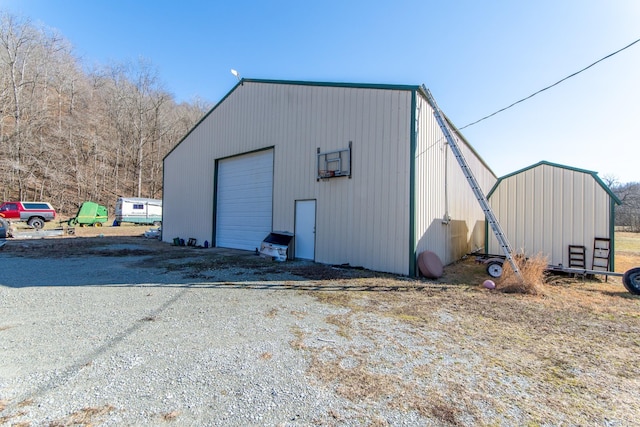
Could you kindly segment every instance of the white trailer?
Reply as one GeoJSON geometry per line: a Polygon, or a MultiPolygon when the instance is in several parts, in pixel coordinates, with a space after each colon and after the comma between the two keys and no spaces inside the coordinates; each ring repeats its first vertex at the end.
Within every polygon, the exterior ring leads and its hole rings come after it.
{"type": "Polygon", "coordinates": [[[162,219],[162,200],[156,199],[131,197],[129,198],[119,197],[116,203],[114,225],[119,225],[122,223],[145,224],[152,224],[156,226],[161,225],[162,219]]]}

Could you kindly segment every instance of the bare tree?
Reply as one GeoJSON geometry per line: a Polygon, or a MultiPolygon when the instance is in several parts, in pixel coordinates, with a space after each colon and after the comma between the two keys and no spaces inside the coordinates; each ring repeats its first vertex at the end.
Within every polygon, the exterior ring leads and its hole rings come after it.
{"type": "Polygon", "coordinates": [[[607,174],[601,177],[602,180],[610,189],[615,187],[619,185],[621,183],[620,182],[617,176],[612,174],[607,174]]]}
{"type": "Polygon", "coordinates": [[[616,226],[620,227],[627,231],[636,232],[640,232],[640,183],[636,182],[622,184],[613,188],[614,192],[623,203],[616,210],[616,216],[615,220],[616,226]]]}
{"type": "Polygon", "coordinates": [[[142,59],[85,71],[73,52],[72,46],[59,34],[8,14],[0,13],[0,160],[0,177],[3,183],[1,196],[4,200],[33,198],[50,200],[61,212],[73,213],[83,200],[92,200],[113,207],[117,195],[162,197],[162,159],[202,116],[208,107],[199,101],[177,105],[160,82],[158,70],[148,61],[142,59]]]}
{"type": "MultiPolygon", "coordinates": [[[[0,17],[0,67],[4,76],[1,101],[3,116],[0,139],[6,160],[0,166],[3,178],[10,183],[5,197],[36,198],[50,197],[50,181],[58,163],[51,138],[52,133],[57,130],[54,123],[56,111],[55,104],[59,101],[51,96],[55,91],[55,79],[65,74],[58,68],[72,61],[71,48],[60,36],[32,26],[29,21],[23,21],[6,14],[0,17]]],[[[62,115],[57,116],[61,121],[62,115]]]]}
{"type": "Polygon", "coordinates": [[[8,173],[7,177],[10,184],[17,185],[19,198],[23,196],[25,187],[25,181],[28,175],[28,169],[24,163],[24,145],[28,131],[23,130],[23,116],[26,112],[24,106],[27,102],[26,98],[30,93],[28,86],[34,87],[34,77],[29,75],[33,51],[37,45],[38,41],[37,33],[33,30],[28,21],[21,21],[10,15],[4,14],[0,17],[0,67],[3,75],[7,77],[3,80],[3,102],[2,133],[0,137],[2,141],[2,148],[7,156],[5,164],[8,173]]]}

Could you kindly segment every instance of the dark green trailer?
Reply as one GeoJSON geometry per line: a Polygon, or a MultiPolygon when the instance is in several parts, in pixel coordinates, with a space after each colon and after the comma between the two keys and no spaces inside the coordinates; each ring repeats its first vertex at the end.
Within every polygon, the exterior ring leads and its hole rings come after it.
{"type": "Polygon", "coordinates": [[[108,220],[108,211],[106,207],[90,201],[87,201],[82,203],[76,216],[68,220],[68,226],[74,226],[78,225],[83,226],[100,226],[108,220]]]}

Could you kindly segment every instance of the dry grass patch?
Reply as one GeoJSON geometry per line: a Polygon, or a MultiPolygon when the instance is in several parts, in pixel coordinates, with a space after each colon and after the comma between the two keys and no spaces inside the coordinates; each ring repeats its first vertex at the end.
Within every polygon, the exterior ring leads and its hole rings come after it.
{"type": "MultiPolygon", "coordinates": [[[[342,396],[362,405],[384,405],[403,411],[416,411],[425,418],[446,425],[530,425],[563,423],[569,420],[577,425],[632,424],[640,417],[640,408],[634,402],[640,383],[640,370],[637,366],[637,355],[640,351],[640,297],[627,293],[619,280],[597,281],[566,277],[551,283],[535,282],[543,291],[516,293],[492,292],[482,287],[477,275],[478,265],[471,260],[445,267],[445,274],[439,282],[412,281],[383,278],[359,279],[357,285],[375,289],[395,289],[414,282],[414,290],[406,292],[372,291],[310,292],[316,299],[348,311],[328,317],[326,321],[338,327],[338,334],[348,338],[347,344],[327,344],[321,348],[307,348],[313,360],[310,373],[342,396]],[[454,269],[457,285],[447,283],[450,269],[454,269]],[[377,285],[382,280],[386,288],[377,285]]],[[[524,269],[525,273],[540,278],[539,263],[524,269]]]]}
{"type": "Polygon", "coordinates": [[[359,365],[352,368],[346,368],[342,366],[343,359],[338,359],[323,361],[314,356],[309,369],[310,373],[324,381],[335,384],[337,393],[343,397],[354,401],[371,400],[377,400],[382,396],[395,394],[398,391],[396,386],[399,382],[396,376],[372,373],[363,366],[359,365]]]}
{"type": "MultiPolygon", "coordinates": [[[[445,422],[446,424],[454,426],[461,425],[458,421],[458,417],[461,410],[456,407],[451,405],[447,400],[441,398],[437,398],[430,406],[430,413],[436,418],[441,421],[445,422]]],[[[426,412],[426,409],[421,407],[421,413],[426,412]]]]}
{"type": "Polygon", "coordinates": [[[277,315],[279,311],[277,308],[272,308],[272,309],[265,313],[265,317],[270,318],[275,318],[277,315]]]}
{"type": "Polygon", "coordinates": [[[544,284],[545,274],[548,264],[548,258],[540,254],[526,259],[520,255],[513,258],[520,272],[521,277],[517,276],[509,262],[503,263],[503,274],[497,282],[495,287],[499,290],[506,293],[517,293],[533,295],[544,295],[544,284]]]}
{"type": "Polygon", "coordinates": [[[342,292],[338,291],[339,292],[310,292],[309,295],[313,296],[318,300],[322,302],[331,304],[336,306],[349,308],[353,308],[353,302],[352,298],[354,295],[349,292],[343,291],[342,292]]]}
{"type": "Polygon", "coordinates": [[[60,427],[83,426],[90,426],[98,424],[102,421],[103,417],[114,411],[116,408],[108,404],[103,406],[94,408],[92,407],[83,408],[61,419],[52,421],[49,425],[49,427],[60,427]]]}
{"type": "Polygon", "coordinates": [[[337,333],[338,335],[348,339],[351,337],[352,332],[352,328],[350,316],[350,312],[346,314],[336,314],[327,316],[326,321],[327,323],[332,324],[338,327],[337,333]]]}
{"type": "Polygon", "coordinates": [[[308,314],[307,312],[295,310],[291,310],[290,313],[291,315],[299,319],[304,319],[308,314]]]}
{"type": "Polygon", "coordinates": [[[31,406],[34,404],[34,400],[32,399],[26,399],[22,401],[18,404],[18,407],[24,407],[31,406]]]}
{"type": "Polygon", "coordinates": [[[618,272],[623,273],[633,268],[640,267],[640,264],[638,260],[638,254],[634,252],[617,252],[615,259],[615,271],[618,272]]]}
{"type": "Polygon", "coordinates": [[[270,352],[265,352],[260,355],[260,359],[265,360],[271,360],[273,356],[274,355],[270,352]]]}
{"type": "Polygon", "coordinates": [[[335,420],[340,421],[343,419],[342,415],[336,410],[332,408],[328,410],[328,415],[335,420]]]}
{"type": "Polygon", "coordinates": [[[292,333],[294,334],[295,338],[294,340],[290,341],[290,345],[293,349],[298,350],[302,350],[307,348],[306,344],[304,342],[305,334],[300,328],[296,327],[294,327],[292,333]]]}
{"type": "Polygon", "coordinates": [[[161,415],[162,420],[167,421],[172,421],[176,420],[180,413],[179,411],[171,411],[171,412],[163,414],[161,415]]]}
{"type": "MultiPolygon", "coordinates": [[[[0,425],[10,425],[13,427],[27,427],[32,425],[28,422],[15,421],[15,419],[23,417],[27,414],[23,411],[19,411],[5,416],[0,416],[0,425]],[[13,421],[10,423],[8,422],[13,421]]],[[[22,408],[34,405],[34,401],[32,399],[25,399],[17,404],[17,408],[22,408]]],[[[8,400],[0,400],[0,412],[4,411],[10,403],[8,400]]]]}

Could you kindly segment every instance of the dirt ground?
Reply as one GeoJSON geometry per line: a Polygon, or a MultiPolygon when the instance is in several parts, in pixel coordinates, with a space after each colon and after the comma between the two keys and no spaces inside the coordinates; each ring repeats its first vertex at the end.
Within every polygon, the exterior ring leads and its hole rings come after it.
{"type": "MultiPolygon", "coordinates": [[[[446,425],[509,425],[509,419],[532,425],[632,425],[640,418],[640,401],[636,398],[640,385],[640,297],[628,293],[619,278],[547,276],[543,294],[536,296],[502,293],[485,289],[480,285],[487,277],[483,267],[470,258],[446,267],[444,276],[437,281],[420,280],[357,269],[340,268],[299,261],[276,263],[238,251],[202,250],[176,247],[140,236],[150,227],[116,227],[76,228],[75,234],[56,239],[30,240],[12,249],[15,256],[41,257],[154,255],[152,263],[183,271],[195,280],[214,280],[216,272],[233,269],[238,280],[224,282],[230,286],[253,286],[245,277],[279,280],[280,286],[307,293],[321,302],[345,309],[344,314],[326,319],[348,340],[364,336],[373,337],[380,332],[367,326],[366,316],[375,316],[402,326],[393,345],[406,351],[406,357],[394,366],[379,366],[374,349],[357,346],[338,348],[330,343],[322,347],[310,349],[304,345],[305,332],[299,331],[299,341],[290,344],[310,353],[313,362],[307,373],[353,402],[370,401],[396,408],[417,411],[446,425]],[[419,362],[410,342],[416,341],[431,348],[436,357],[428,363],[419,362]],[[120,245],[133,243],[144,246],[135,250],[105,251],[105,244],[120,245]],[[410,364],[410,375],[399,374],[410,364]],[[510,419],[514,407],[520,415],[510,419]]],[[[624,233],[619,235],[622,249],[616,255],[616,271],[640,264],[640,236],[624,233]]],[[[386,425],[374,417],[368,417],[370,425],[386,425]]]]}

